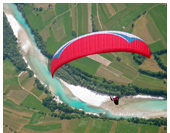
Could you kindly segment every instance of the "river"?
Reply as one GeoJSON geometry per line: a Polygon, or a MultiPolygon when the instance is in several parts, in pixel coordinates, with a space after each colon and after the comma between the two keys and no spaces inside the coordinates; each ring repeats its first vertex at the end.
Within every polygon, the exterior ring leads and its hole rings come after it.
{"type": "MultiPolygon", "coordinates": [[[[108,104],[101,104],[102,106],[95,107],[77,97],[73,96],[68,96],[65,89],[58,79],[56,78],[52,78],[47,66],[48,59],[43,55],[41,53],[38,47],[37,46],[33,36],[29,27],[15,5],[13,4],[4,4],[4,5],[3,9],[12,28],[16,37],[18,38],[18,44],[19,44],[21,48],[21,52],[27,63],[37,77],[45,84],[57,95],[60,97],[60,100],[75,108],[82,109],[86,112],[99,113],[105,113],[107,116],[116,118],[122,116],[126,118],[133,116],[143,117],[145,115],[140,113],[144,110],[148,112],[144,112],[146,113],[151,113],[151,115],[154,111],[155,113],[164,112],[164,113],[163,117],[166,113],[167,107],[167,100],[151,99],[141,99],[136,100],[137,102],[133,99],[131,100],[133,100],[132,104],[127,104],[122,100],[122,104],[123,103],[127,105],[125,106],[122,105],[123,109],[114,107],[113,105],[114,109],[111,107],[113,103],[108,102],[108,99],[104,102],[108,104]],[[137,110],[133,110],[133,108],[138,109],[137,110]],[[131,108],[133,111],[134,112],[131,112],[131,108]],[[138,111],[136,115],[135,112],[138,111]],[[126,110],[124,109],[123,108],[126,108],[126,110]]],[[[103,96],[98,94],[95,96],[98,96],[102,97],[103,96]]],[[[90,91],[88,95],[94,93],[90,91]]],[[[131,99],[125,99],[123,100],[127,101],[131,99]]],[[[85,87],[83,91],[87,91],[85,87]]],[[[96,99],[95,97],[93,98],[96,99]]],[[[121,98],[120,101],[121,103],[121,98]]]]}

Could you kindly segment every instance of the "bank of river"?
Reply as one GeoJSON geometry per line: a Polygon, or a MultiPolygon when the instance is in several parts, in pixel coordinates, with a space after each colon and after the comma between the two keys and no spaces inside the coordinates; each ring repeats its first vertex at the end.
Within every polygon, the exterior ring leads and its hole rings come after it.
{"type": "Polygon", "coordinates": [[[26,23],[20,12],[19,12],[14,4],[4,4],[4,11],[7,16],[8,21],[9,21],[12,28],[16,37],[18,38],[18,44],[19,44],[21,48],[21,52],[27,63],[33,71],[36,76],[54,92],[52,93],[54,93],[60,97],[60,100],[75,108],[82,109],[86,112],[100,113],[104,113],[110,117],[131,116],[146,117],[144,118],[151,117],[159,117],[162,112],[164,113],[164,114],[160,116],[165,116],[167,108],[167,102],[166,100],[154,99],[146,99],[140,98],[140,101],[137,97],[138,101],[138,103],[135,99],[131,98],[125,98],[127,99],[121,98],[120,100],[120,104],[119,106],[115,106],[113,102],[109,101],[109,96],[107,95],[96,94],[96,92],[92,92],[80,86],[78,90],[76,86],[73,86],[63,82],[63,83],[67,89],[64,89],[63,85],[60,82],[57,78],[52,78],[47,66],[48,59],[44,56],[41,53],[39,49],[38,49],[30,29],[26,23]],[[144,115],[144,113],[155,114],[154,116],[144,115]],[[135,114],[134,112],[136,108],[139,111],[135,114]],[[68,96],[68,90],[67,91],[68,88],[70,92],[68,96]],[[127,104],[128,99],[129,100],[130,100],[129,104],[127,104]],[[143,112],[144,108],[147,112],[143,112]],[[82,97],[82,94],[86,94],[84,95],[82,97]],[[162,105],[164,106],[160,106],[160,104],[162,105]]]}

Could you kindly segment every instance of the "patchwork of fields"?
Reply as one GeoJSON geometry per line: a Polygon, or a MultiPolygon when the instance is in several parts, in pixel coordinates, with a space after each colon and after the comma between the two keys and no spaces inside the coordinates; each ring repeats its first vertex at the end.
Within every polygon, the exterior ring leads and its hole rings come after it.
{"type": "Polygon", "coordinates": [[[6,132],[38,132],[42,131],[49,132],[78,132],[76,133],[85,132],[91,132],[89,133],[99,132],[103,133],[104,132],[117,133],[126,131],[128,133],[136,132],[140,133],[151,132],[157,132],[162,133],[167,131],[164,130],[164,126],[158,127],[158,126],[139,124],[132,123],[125,120],[124,121],[120,121],[106,120],[104,121],[100,119],[85,118],[66,120],[61,120],[58,118],[52,117],[49,115],[50,111],[42,105],[42,103],[34,96],[21,88],[20,85],[37,96],[41,100],[43,94],[43,99],[48,96],[42,91],[38,90],[32,81],[33,77],[29,79],[28,73],[22,73],[18,78],[19,72],[17,72],[15,67],[8,59],[4,59],[4,66],[8,66],[3,68],[4,85],[3,89],[4,93],[3,102],[3,131],[6,132]],[[5,83],[7,80],[10,81],[7,86],[5,83]],[[45,113],[39,113],[39,111],[43,112],[45,113]]]}
{"type": "MultiPolygon", "coordinates": [[[[61,46],[76,36],[91,32],[93,32],[88,29],[103,30],[118,30],[128,32],[136,35],[143,39],[149,46],[152,52],[168,48],[167,47],[167,36],[166,38],[167,31],[166,26],[167,28],[167,6],[164,4],[156,4],[152,3],[148,4],[141,3],[135,4],[126,3],[98,4],[95,3],[91,4],[76,4],[73,3],[69,4],[51,4],[50,9],[48,4],[28,4],[23,8],[25,13],[28,18],[30,24],[33,28],[38,30],[43,39],[46,44],[46,49],[50,54],[54,54],[57,50],[61,46]],[[41,7],[44,9],[41,11],[33,9],[35,8],[39,8],[41,7]],[[72,32],[74,31],[75,35],[73,37],[72,32]],[[87,15],[90,13],[92,15],[87,15]]],[[[133,59],[133,55],[130,53],[119,53],[114,53],[100,54],[107,60],[111,61],[108,66],[103,66],[103,63],[97,61],[86,57],[70,62],[71,65],[79,68],[91,74],[104,78],[115,81],[116,84],[126,84],[133,83],[138,86],[143,88],[142,80],[145,75],[139,74],[138,69],[141,68],[145,70],[150,70],[156,72],[163,71],[158,65],[154,58],[146,59],[141,66],[136,63],[133,59]],[[121,59],[120,62],[116,60],[118,56],[121,59]]],[[[155,86],[155,83],[158,81],[156,78],[148,77],[149,80],[145,80],[150,89],[159,89],[160,86],[155,86]]],[[[167,86],[164,80],[159,79],[159,83],[162,90],[166,90],[167,86]]],[[[165,53],[161,58],[166,66],[167,62],[167,57],[165,53]]]]}

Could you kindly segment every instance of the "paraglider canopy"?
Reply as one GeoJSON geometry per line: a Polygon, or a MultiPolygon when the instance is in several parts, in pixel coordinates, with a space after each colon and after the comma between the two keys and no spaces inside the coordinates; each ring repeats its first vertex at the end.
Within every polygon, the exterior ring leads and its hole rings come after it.
{"type": "Polygon", "coordinates": [[[101,53],[116,52],[128,52],[140,54],[149,58],[150,58],[151,53],[149,48],[148,46],[143,40],[136,36],[135,35],[120,31],[98,31],[100,32],[95,32],[83,35],[72,40],[68,42],[58,49],[56,53],[54,54],[51,65],[51,71],[52,77],[57,69],[63,65],[69,62],[82,57],[89,55],[101,53]]]}

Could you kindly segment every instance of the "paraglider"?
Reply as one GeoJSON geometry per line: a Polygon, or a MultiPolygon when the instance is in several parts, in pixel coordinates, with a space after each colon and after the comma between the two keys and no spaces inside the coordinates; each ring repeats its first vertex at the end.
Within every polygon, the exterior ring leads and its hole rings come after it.
{"type": "Polygon", "coordinates": [[[119,103],[119,97],[117,96],[110,96],[111,101],[114,101],[115,105],[118,105],[119,103]]]}
{"type": "Polygon", "coordinates": [[[149,58],[150,58],[151,53],[149,48],[148,46],[143,40],[136,36],[135,35],[120,31],[98,31],[100,32],[95,32],[83,35],[72,40],[68,42],[58,49],[56,53],[54,54],[51,65],[51,72],[52,78],[55,72],[55,71],[63,65],[76,59],[89,55],[102,53],[115,52],[128,52],[140,54],[149,58]]]}

